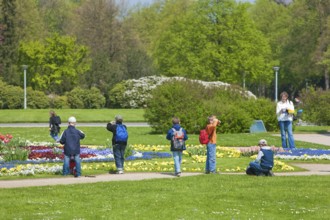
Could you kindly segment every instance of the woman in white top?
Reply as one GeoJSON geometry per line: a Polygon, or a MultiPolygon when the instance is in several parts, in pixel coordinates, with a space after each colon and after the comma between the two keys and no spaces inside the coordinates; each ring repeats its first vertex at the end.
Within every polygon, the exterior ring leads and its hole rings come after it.
{"type": "Polygon", "coordinates": [[[277,103],[276,111],[277,117],[278,120],[281,133],[282,147],[284,148],[288,148],[288,147],[292,149],[295,148],[294,137],[293,138],[292,126],[294,107],[293,103],[289,100],[288,99],[288,93],[284,91],[280,95],[281,99],[282,100],[277,103]],[[289,146],[287,146],[287,140],[286,133],[287,131],[288,138],[288,142],[289,146]]]}

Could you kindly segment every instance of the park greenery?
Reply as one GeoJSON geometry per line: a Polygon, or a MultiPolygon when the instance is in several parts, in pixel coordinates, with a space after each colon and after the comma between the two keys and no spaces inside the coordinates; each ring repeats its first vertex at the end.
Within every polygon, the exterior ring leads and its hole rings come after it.
{"type": "MultiPolygon", "coordinates": [[[[201,175],[179,178],[133,181],[108,182],[67,185],[5,189],[0,189],[1,194],[5,199],[1,200],[0,219],[28,218],[39,219],[43,218],[66,219],[82,218],[87,219],[124,219],[129,218],[150,219],[156,216],[160,219],[186,218],[193,219],[207,219],[230,218],[276,219],[280,217],[284,219],[302,219],[307,218],[322,219],[329,214],[328,204],[329,198],[327,187],[329,176],[294,176],[266,178],[257,178],[244,175],[229,175],[233,173],[242,173],[247,165],[254,157],[257,152],[256,141],[263,138],[276,147],[281,145],[280,137],[269,133],[240,133],[236,134],[218,134],[217,160],[218,168],[222,175],[201,175]],[[240,147],[248,147],[252,151],[239,152],[240,147]],[[173,206],[180,206],[180,209],[173,209],[173,206]],[[126,211],[121,211],[124,206],[126,211]]],[[[48,178],[60,177],[62,166],[61,160],[51,162],[38,157],[42,155],[40,151],[32,157],[30,153],[39,148],[44,149],[47,142],[50,150],[44,154],[61,156],[61,146],[52,142],[47,126],[43,127],[0,127],[0,133],[9,135],[1,135],[5,143],[1,148],[2,156],[6,149],[14,149],[28,150],[31,157],[36,159],[24,163],[20,162],[27,158],[5,157],[11,163],[7,163],[8,169],[1,165],[1,181],[6,181],[15,179],[48,178]]],[[[92,118],[96,121],[104,123],[104,127],[83,127],[78,121],[77,128],[85,131],[86,137],[82,142],[84,148],[89,147],[89,152],[109,150],[108,142],[112,135],[105,129],[106,122],[120,112],[130,121],[141,121],[144,112],[140,109],[102,109],[98,110],[64,109],[58,109],[59,114],[68,117],[71,113],[78,114],[80,119],[86,122],[92,118]]],[[[128,127],[130,148],[140,152],[148,152],[169,154],[169,146],[164,134],[154,134],[151,127],[128,127]]],[[[126,172],[156,172],[169,173],[173,172],[173,159],[169,157],[147,159],[143,158],[126,161],[126,172]]],[[[198,134],[189,134],[188,149],[184,155],[182,167],[185,172],[202,172],[205,164],[205,146],[198,146],[198,134]]],[[[0,111],[0,122],[17,122],[17,116],[24,117],[35,122],[46,122],[45,118],[39,116],[48,114],[48,110],[4,110],[0,111]]],[[[82,163],[83,175],[91,176],[96,175],[111,175],[106,173],[114,168],[114,162],[110,160],[105,162],[88,162],[85,157],[82,163]]],[[[294,163],[330,163],[325,159],[303,159],[296,160],[276,159],[276,172],[284,172],[301,171],[294,163]]],[[[298,126],[295,132],[327,132],[330,127],[298,126]]],[[[311,148],[326,149],[326,146],[297,141],[297,148],[311,148]]],[[[66,127],[63,119],[62,130],[66,127]]]]}
{"type": "MultiPolygon", "coordinates": [[[[46,1],[24,0],[0,0],[0,76],[3,82],[11,86],[23,87],[22,65],[27,65],[27,86],[48,96],[63,96],[75,88],[89,89],[96,88],[106,100],[96,105],[84,104],[84,107],[111,107],[109,93],[116,84],[126,80],[153,75],[176,76],[207,81],[220,81],[234,85],[241,85],[260,97],[274,98],[274,66],[280,66],[279,79],[279,91],[286,90],[295,98],[303,89],[310,88],[328,90],[329,86],[328,25],[330,3],[326,1],[310,0],[293,1],[265,0],[257,0],[253,3],[242,2],[233,0],[209,0],[191,1],[155,0],[149,5],[134,5],[131,0],[100,0],[96,1],[88,0],[80,1],[70,0],[46,1]]],[[[16,105],[6,105],[6,108],[20,108],[16,105]]]]}

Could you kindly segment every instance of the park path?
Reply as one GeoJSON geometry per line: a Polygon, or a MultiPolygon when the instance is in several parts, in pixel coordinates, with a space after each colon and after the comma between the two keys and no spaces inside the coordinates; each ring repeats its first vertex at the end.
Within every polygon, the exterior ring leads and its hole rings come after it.
{"type": "MultiPolygon", "coordinates": [[[[79,178],[75,178],[72,176],[65,177],[47,178],[30,179],[8,180],[0,180],[0,188],[11,188],[30,187],[39,186],[62,185],[76,184],[93,183],[99,182],[122,181],[137,181],[150,179],[171,178],[178,178],[171,173],[164,173],[144,172],[142,173],[136,173],[114,174],[104,174],[92,176],[83,176],[79,178]]],[[[275,176],[301,176],[324,175],[329,175],[330,179],[330,164],[294,164],[295,166],[300,167],[307,170],[306,171],[294,172],[289,172],[275,173],[275,176]]],[[[180,178],[190,176],[203,175],[207,175],[202,173],[191,173],[182,173],[182,176],[180,178]]],[[[242,172],[240,173],[218,173],[221,175],[246,175],[242,172]]]]}

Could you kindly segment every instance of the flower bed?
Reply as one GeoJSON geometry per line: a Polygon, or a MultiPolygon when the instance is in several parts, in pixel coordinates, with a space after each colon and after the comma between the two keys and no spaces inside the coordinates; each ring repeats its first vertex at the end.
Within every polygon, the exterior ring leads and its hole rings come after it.
{"type": "Polygon", "coordinates": [[[275,156],[275,158],[281,159],[296,160],[310,160],[314,159],[323,160],[330,160],[330,150],[318,149],[311,149],[299,148],[295,148],[297,149],[287,150],[282,152],[278,152],[275,156]]]}

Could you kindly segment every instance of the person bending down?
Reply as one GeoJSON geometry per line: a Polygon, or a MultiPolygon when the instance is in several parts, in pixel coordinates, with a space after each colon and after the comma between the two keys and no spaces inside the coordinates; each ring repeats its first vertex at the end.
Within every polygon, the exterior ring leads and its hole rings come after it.
{"type": "Polygon", "coordinates": [[[255,161],[250,162],[250,163],[246,171],[246,174],[250,175],[263,176],[274,176],[272,169],[274,165],[274,154],[270,147],[267,145],[267,141],[264,139],[260,139],[259,144],[260,150],[255,161]]]}

